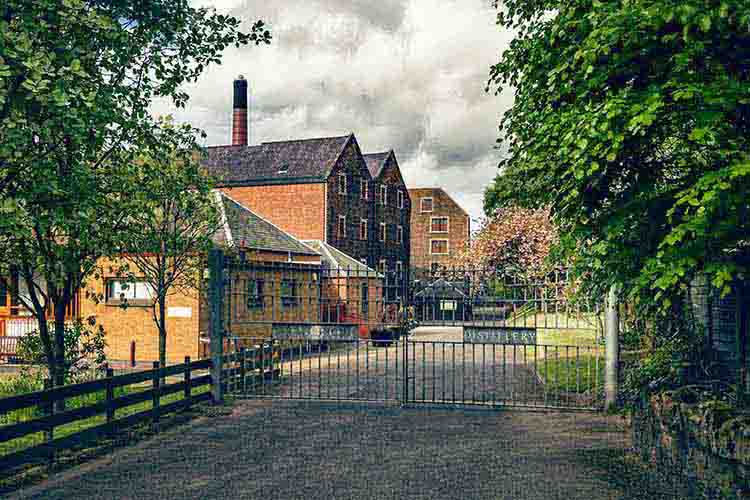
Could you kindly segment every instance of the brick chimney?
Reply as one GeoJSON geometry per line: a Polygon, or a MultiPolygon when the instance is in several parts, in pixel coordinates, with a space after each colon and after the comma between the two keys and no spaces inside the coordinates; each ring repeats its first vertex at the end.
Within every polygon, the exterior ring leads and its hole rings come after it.
{"type": "Polygon", "coordinates": [[[248,84],[243,75],[239,75],[233,83],[234,92],[233,109],[232,145],[241,145],[246,146],[248,143],[248,116],[247,112],[248,102],[248,84]]]}

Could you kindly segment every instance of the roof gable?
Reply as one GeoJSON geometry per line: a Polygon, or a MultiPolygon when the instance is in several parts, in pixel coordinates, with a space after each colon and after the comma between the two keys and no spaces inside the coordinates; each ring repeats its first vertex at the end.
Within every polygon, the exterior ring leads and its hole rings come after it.
{"type": "Polygon", "coordinates": [[[373,179],[377,179],[381,173],[389,156],[391,155],[392,151],[387,152],[375,153],[364,154],[363,157],[366,163],[371,175],[373,179]]]}

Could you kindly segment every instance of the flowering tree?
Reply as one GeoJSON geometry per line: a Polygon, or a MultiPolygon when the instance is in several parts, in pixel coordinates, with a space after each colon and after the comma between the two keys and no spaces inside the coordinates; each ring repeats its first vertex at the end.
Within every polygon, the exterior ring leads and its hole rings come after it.
{"type": "Polygon", "coordinates": [[[456,266],[480,269],[491,269],[500,274],[510,277],[524,279],[538,278],[546,275],[551,269],[549,256],[552,248],[558,239],[557,232],[550,219],[549,212],[546,208],[530,209],[513,206],[497,208],[490,217],[484,220],[470,247],[457,257],[456,266]]]}

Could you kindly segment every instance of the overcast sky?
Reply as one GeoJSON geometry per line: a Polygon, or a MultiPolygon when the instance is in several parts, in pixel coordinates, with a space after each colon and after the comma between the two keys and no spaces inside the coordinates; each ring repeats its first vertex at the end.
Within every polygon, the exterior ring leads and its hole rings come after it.
{"type": "Polygon", "coordinates": [[[268,23],[273,35],[272,45],[226,50],[222,65],[209,69],[198,84],[189,87],[191,98],[186,110],[175,114],[176,118],[204,129],[208,135],[207,145],[229,144],[231,128],[232,80],[241,73],[250,81],[250,143],[348,134],[354,132],[364,153],[394,149],[409,187],[443,187],[475,217],[481,216],[482,192],[495,175],[500,152],[495,147],[499,117],[513,99],[510,91],[500,96],[484,92],[490,68],[511,38],[497,27],[491,0],[201,0],[244,21],[247,28],[259,17],[268,23]]]}

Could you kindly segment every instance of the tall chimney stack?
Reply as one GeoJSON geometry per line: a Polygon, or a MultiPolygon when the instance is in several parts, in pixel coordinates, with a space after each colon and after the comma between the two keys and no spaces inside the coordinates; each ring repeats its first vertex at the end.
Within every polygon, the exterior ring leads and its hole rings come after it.
{"type": "Polygon", "coordinates": [[[243,75],[239,75],[233,83],[234,92],[233,109],[232,145],[239,145],[246,146],[248,143],[248,117],[247,113],[248,101],[248,84],[243,75]]]}

